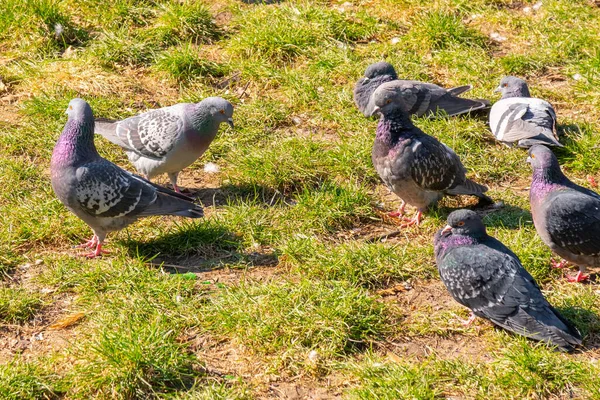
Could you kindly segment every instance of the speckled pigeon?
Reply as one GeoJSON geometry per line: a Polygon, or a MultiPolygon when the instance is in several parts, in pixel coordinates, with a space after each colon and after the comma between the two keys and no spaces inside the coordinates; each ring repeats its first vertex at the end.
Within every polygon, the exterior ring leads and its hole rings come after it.
{"type": "Polygon", "coordinates": [[[233,107],[229,101],[219,97],[209,97],[198,103],[181,103],[172,106],[146,112],[120,121],[116,121],[97,118],[95,124],[96,132],[124,149],[131,163],[136,167],[137,171],[149,180],[162,173],[167,173],[174,190],[178,192],[177,179],[179,172],[197,160],[207,149],[217,134],[221,123],[226,122],[233,128],[233,107]]]}
{"type": "Polygon", "coordinates": [[[429,206],[436,203],[445,195],[473,195],[479,197],[485,203],[492,203],[491,199],[483,194],[487,188],[466,178],[464,168],[458,156],[449,147],[423,132],[412,123],[401,97],[397,95],[401,89],[391,81],[380,86],[373,94],[374,112],[381,114],[377,128],[375,141],[372,152],[372,161],[379,175],[388,188],[403,200],[399,211],[390,215],[399,216],[403,214],[406,203],[415,206],[418,210],[416,216],[405,225],[419,224],[423,212],[429,206]]]}
{"type": "Polygon", "coordinates": [[[502,93],[502,98],[492,106],[489,118],[490,128],[497,140],[509,145],[516,144],[520,147],[528,148],[536,144],[542,144],[548,146],[563,146],[558,140],[556,132],[556,114],[551,104],[541,99],[531,97],[527,84],[524,80],[511,76],[502,78],[499,87],[494,91],[502,93]]]}
{"type": "Polygon", "coordinates": [[[94,233],[93,238],[82,246],[95,249],[88,257],[95,257],[103,253],[102,244],[108,232],[122,229],[141,217],[153,215],[175,215],[193,218],[203,217],[203,211],[200,206],[193,203],[191,198],[153,184],[122,169],[101,157],[96,150],[94,143],[94,117],[90,106],[84,100],[76,98],[70,101],[67,111],[68,120],[55,146],[51,161],[51,181],[54,191],[61,202],[71,211],[91,227],[94,233]]]}
{"type": "MultiPolygon", "coordinates": [[[[543,242],[555,253],[567,261],[579,266],[580,270],[575,277],[568,277],[569,281],[579,282],[589,278],[583,274],[587,266],[594,267],[600,267],[600,195],[590,190],[573,183],[562,173],[557,159],[550,149],[544,146],[536,145],[529,148],[529,156],[527,160],[532,165],[533,175],[530,190],[530,202],[534,225],[543,242]]],[[[562,268],[566,265],[562,262],[553,266],[562,268]]]]}
{"type": "Polygon", "coordinates": [[[464,325],[471,323],[476,316],[488,319],[495,324],[517,334],[537,340],[547,342],[563,351],[571,351],[581,343],[581,337],[576,328],[547,302],[534,279],[525,269],[516,255],[498,240],[488,235],[480,217],[475,212],[468,210],[456,210],[448,216],[446,227],[435,234],[434,245],[436,260],[441,279],[454,299],[472,311],[471,317],[464,325]]]}
{"type": "Polygon", "coordinates": [[[398,89],[397,93],[404,101],[409,114],[419,116],[437,114],[441,112],[451,116],[467,113],[471,111],[488,108],[491,104],[486,100],[460,98],[459,95],[471,89],[471,85],[448,89],[433,84],[409,80],[399,80],[394,67],[386,62],[377,62],[369,66],[365,72],[365,76],[356,83],[354,90],[354,101],[361,112],[367,117],[372,115],[374,106],[372,95],[381,84],[392,81],[398,89]]]}

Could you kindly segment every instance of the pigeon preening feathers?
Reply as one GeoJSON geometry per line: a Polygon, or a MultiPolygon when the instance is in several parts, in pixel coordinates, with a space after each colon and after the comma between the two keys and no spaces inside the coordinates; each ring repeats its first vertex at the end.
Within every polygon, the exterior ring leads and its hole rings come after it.
{"type": "Polygon", "coordinates": [[[503,78],[495,92],[502,92],[502,98],[492,106],[489,118],[490,129],[498,141],[511,145],[516,144],[520,147],[528,148],[536,144],[561,147],[563,146],[558,140],[556,132],[556,114],[551,104],[541,99],[531,97],[527,84],[524,80],[511,76],[503,78]]]}
{"type": "Polygon", "coordinates": [[[534,279],[525,269],[516,255],[498,240],[488,235],[481,219],[475,212],[468,210],[456,210],[448,216],[446,227],[435,234],[434,245],[436,260],[441,279],[454,299],[472,311],[471,321],[477,316],[484,318],[505,329],[532,339],[547,342],[563,351],[571,351],[581,343],[581,337],[576,328],[548,303],[534,279]]]}
{"type": "Polygon", "coordinates": [[[96,118],[95,125],[96,132],[124,149],[130,161],[134,165],[138,172],[149,180],[160,174],[167,173],[175,191],[180,192],[177,183],[177,178],[180,171],[195,162],[207,149],[217,134],[221,123],[226,122],[233,128],[233,107],[231,103],[221,97],[209,97],[198,103],[183,103],[150,111],[119,121],[96,118]]]}
{"type": "Polygon", "coordinates": [[[459,158],[449,147],[423,132],[412,123],[402,99],[398,94],[401,89],[391,81],[382,85],[373,93],[374,113],[381,114],[377,129],[375,141],[372,152],[372,161],[379,175],[388,188],[402,199],[402,205],[397,215],[402,215],[406,203],[416,207],[418,211],[414,219],[404,226],[419,224],[422,213],[429,206],[436,203],[445,195],[473,195],[491,204],[491,199],[483,194],[488,188],[466,178],[464,168],[459,158]]]}
{"type": "MultiPolygon", "coordinates": [[[[578,282],[586,280],[587,276],[583,275],[587,266],[594,267],[600,266],[600,195],[590,190],[571,182],[562,172],[557,159],[549,148],[537,145],[530,148],[527,161],[531,164],[533,171],[532,182],[530,188],[530,202],[534,225],[543,242],[555,253],[567,261],[579,266],[580,270],[576,276],[567,279],[578,282]]],[[[562,262],[555,265],[557,267],[564,267],[562,262]]]]}
{"type": "Polygon", "coordinates": [[[88,257],[94,257],[102,254],[102,244],[108,232],[122,229],[141,217],[153,215],[175,215],[193,218],[203,217],[203,211],[201,206],[194,204],[191,198],[153,184],[116,166],[99,155],[94,144],[94,119],[91,107],[84,100],[76,98],[70,101],[67,111],[68,120],[55,146],[51,161],[51,181],[55,194],[66,207],[91,227],[94,233],[93,238],[82,246],[95,249],[88,257]]]}
{"type": "Polygon", "coordinates": [[[468,99],[457,96],[473,88],[469,85],[450,89],[446,89],[433,84],[409,80],[399,80],[394,67],[386,62],[377,62],[369,66],[365,72],[365,76],[356,83],[354,90],[354,101],[361,112],[368,117],[372,115],[374,106],[372,95],[381,84],[393,81],[399,95],[404,101],[408,114],[417,116],[437,114],[441,112],[449,116],[459,115],[476,110],[488,108],[491,104],[486,100],[468,99]]]}

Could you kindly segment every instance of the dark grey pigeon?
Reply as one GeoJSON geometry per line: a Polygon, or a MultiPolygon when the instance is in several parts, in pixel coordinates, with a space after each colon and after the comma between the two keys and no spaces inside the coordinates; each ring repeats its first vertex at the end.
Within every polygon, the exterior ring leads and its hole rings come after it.
{"type": "Polygon", "coordinates": [[[494,91],[502,93],[502,98],[492,106],[489,118],[490,128],[497,140],[509,145],[516,144],[520,147],[528,148],[536,144],[551,146],[564,147],[559,141],[556,132],[556,114],[551,104],[541,99],[531,97],[527,84],[524,80],[511,76],[502,78],[499,87],[494,91]]]}
{"type": "MultiPolygon", "coordinates": [[[[575,277],[568,277],[569,281],[579,282],[589,278],[583,274],[587,266],[594,267],[600,267],[600,195],[590,190],[571,182],[562,172],[557,159],[549,148],[537,145],[530,148],[527,161],[532,165],[533,175],[530,190],[530,202],[534,225],[543,242],[555,253],[567,261],[579,266],[580,270],[575,277]]],[[[564,267],[565,263],[561,262],[554,265],[556,267],[564,267]]]]}
{"type": "Polygon", "coordinates": [[[82,246],[95,249],[88,257],[96,257],[102,253],[102,244],[108,232],[120,230],[141,217],[153,215],[175,215],[193,218],[203,217],[203,209],[198,205],[194,204],[191,198],[153,184],[120,168],[99,156],[94,144],[94,118],[90,106],[82,99],[77,98],[70,101],[67,111],[68,120],[55,146],[51,161],[51,182],[55,193],[59,199],[67,208],[91,227],[94,233],[93,238],[82,246]]]}
{"type": "Polygon", "coordinates": [[[548,303],[534,279],[525,269],[516,255],[498,240],[488,235],[480,217],[475,212],[468,210],[456,210],[448,216],[446,227],[435,234],[434,245],[436,260],[441,279],[454,299],[471,310],[472,314],[467,324],[477,316],[484,318],[505,329],[523,336],[548,343],[564,351],[571,351],[581,343],[581,337],[576,328],[548,303]]]}
{"type": "Polygon", "coordinates": [[[450,116],[458,115],[489,107],[490,103],[486,100],[460,98],[459,95],[471,89],[471,85],[448,89],[433,84],[409,80],[399,80],[394,67],[386,62],[377,62],[369,66],[365,72],[365,76],[356,83],[354,90],[354,101],[361,112],[368,117],[372,115],[374,106],[372,95],[381,84],[392,81],[398,89],[397,94],[403,98],[407,110],[410,115],[422,116],[427,114],[434,115],[442,112],[450,116]]]}
{"type": "Polygon", "coordinates": [[[166,173],[175,191],[180,192],[177,183],[177,178],[180,171],[193,163],[206,151],[218,132],[221,123],[226,122],[233,128],[233,107],[230,102],[220,97],[209,97],[198,103],[182,103],[147,112],[119,121],[98,118],[95,122],[95,128],[96,132],[124,149],[131,163],[136,167],[137,171],[149,180],[158,175],[166,173]]]}
{"type": "Polygon", "coordinates": [[[484,195],[488,188],[466,178],[464,168],[458,156],[447,146],[414,126],[407,112],[402,97],[397,94],[401,89],[391,81],[380,86],[373,94],[374,104],[374,112],[381,115],[377,128],[375,141],[372,152],[372,161],[379,175],[388,188],[402,199],[402,205],[397,215],[402,215],[406,203],[415,206],[418,211],[414,219],[406,225],[419,224],[423,212],[427,207],[436,203],[445,195],[473,195],[490,204],[492,199],[484,195]]]}

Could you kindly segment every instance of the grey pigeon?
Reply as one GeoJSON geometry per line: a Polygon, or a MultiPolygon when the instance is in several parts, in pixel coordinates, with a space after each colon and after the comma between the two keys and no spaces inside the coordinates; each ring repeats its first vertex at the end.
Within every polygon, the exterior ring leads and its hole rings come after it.
{"type": "Polygon", "coordinates": [[[365,76],[356,83],[354,90],[354,101],[361,112],[367,117],[372,116],[374,105],[372,95],[381,84],[391,82],[398,88],[397,94],[403,98],[408,114],[419,116],[436,114],[442,112],[450,116],[458,115],[489,107],[490,103],[485,100],[460,98],[459,95],[471,89],[471,85],[463,86],[450,89],[446,89],[434,84],[410,80],[399,80],[394,67],[386,62],[377,62],[369,66],[365,72],[365,76]]]}
{"type": "MultiPolygon", "coordinates": [[[[534,225],[543,242],[555,253],[567,261],[579,266],[580,270],[575,277],[568,277],[569,281],[579,282],[588,279],[584,274],[586,266],[595,267],[600,266],[600,195],[590,190],[573,183],[562,173],[557,159],[550,149],[544,146],[537,145],[529,148],[529,156],[527,160],[532,166],[533,172],[532,182],[530,188],[530,202],[534,225]]],[[[565,263],[561,262],[554,267],[564,267],[565,263]]]]}
{"type": "Polygon", "coordinates": [[[494,91],[502,93],[502,98],[492,106],[489,118],[490,128],[497,140],[509,145],[517,144],[521,147],[527,148],[537,144],[560,147],[564,146],[558,140],[556,132],[556,114],[551,104],[541,99],[531,97],[527,84],[524,80],[511,76],[502,78],[499,87],[494,91]]]}
{"type": "Polygon", "coordinates": [[[472,311],[471,318],[465,324],[469,324],[477,316],[484,318],[505,329],[520,335],[537,340],[547,342],[563,351],[571,351],[581,343],[581,337],[576,328],[548,303],[534,279],[525,269],[516,255],[500,241],[488,235],[480,217],[475,212],[468,210],[456,210],[448,216],[446,227],[435,234],[434,245],[436,260],[441,279],[454,299],[472,311]]]}
{"type": "Polygon", "coordinates": [[[423,132],[412,123],[402,97],[397,95],[401,89],[391,81],[380,86],[373,94],[374,112],[381,114],[377,128],[375,141],[372,152],[372,161],[379,175],[388,188],[402,199],[402,205],[397,215],[402,215],[406,203],[415,206],[418,211],[414,219],[406,225],[419,224],[423,211],[429,206],[436,203],[445,195],[473,195],[491,204],[491,199],[483,194],[487,188],[466,178],[464,168],[458,156],[449,147],[423,132]]]}
{"type": "Polygon", "coordinates": [[[149,180],[160,174],[167,173],[175,191],[180,193],[177,183],[177,178],[180,171],[195,162],[207,149],[217,134],[221,123],[226,122],[233,128],[233,107],[231,103],[221,97],[209,97],[198,103],[183,103],[150,111],[119,121],[96,118],[95,127],[96,132],[124,149],[130,161],[134,165],[138,172],[149,180]]]}
{"type": "Polygon", "coordinates": [[[55,193],[59,199],[67,208],[91,227],[94,233],[93,238],[82,246],[95,249],[88,257],[95,257],[102,253],[102,244],[108,232],[120,230],[141,217],[153,215],[175,215],[193,218],[203,217],[203,211],[200,206],[193,203],[191,198],[153,184],[120,168],[99,155],[94,144],[94,119],[91,107],[84,100],[77,98],[70,101],[67,111],[68,120],[55,146],[51,161],[51,182],[55,193]]]}

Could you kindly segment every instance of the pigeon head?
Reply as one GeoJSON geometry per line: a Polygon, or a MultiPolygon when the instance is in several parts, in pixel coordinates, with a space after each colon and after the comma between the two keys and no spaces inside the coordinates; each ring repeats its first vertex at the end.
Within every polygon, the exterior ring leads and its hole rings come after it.
{"type": "Polygon", "coordinates": [[[381,76],[387,75],[392,77],[393,79],[397,79],[397,75],[394,68],[391,64],[382,61],[380,62],[374,63],[368,66],[366,70],[364,76],[368,79],[372,79],[376,77],[381,76]]]}
{"type": "Polygon", "coordinates": [[[495,90],[495,92],[499,92],[502,94],[502,98],[521,97],[531,97],[528,87],[527,83],[523,80],[519,78],[512,76],[507,76],[502,79],[499,86],[495,90]]]}
{"type": "Polygon", "coordinates": [[[383,115],[398,113],[408,115],[407,109],[402,97],[402,88],[397,86],[394,82],[388,82],[379,86],[373,94],[374,108],[372,114],[379,113],[383,115]]]}
{"type": "Polygon", "coordinates": [[[553,152],[547,147],[542,145],[533,145],[528,151],[529,156],[526,161],[531,164],[533,170],[560,169],[560,167],[557,159],[553,152]]]}
{"type": "Polygon", "coordinates": [[[70,120],[89,121],[93,120],[93,113],[91,108],[89,104],[84,100],[80,98],[73,98],[70,102],[65,112],[68,116],[69,121],[70,120]]]}
{"type": "Polygon", "coordinates": [[[442,230],[442,234],[449,232],[458,235],[478,237],[486,236],[486,229],[479,215],[473,211],[465,209],[461,209],[453,212],[448,216],[446,227],[442,230]]]}
{"type": "Polygon", "coordinates": [[[230,125],[232,129],[234,128],[233,119],[233,105],[228,101],[220,97],[210,97],[203,100],[200,104],[208,109],[210,114],[214,119],[220,123],[226,122],[230,125]]]}

